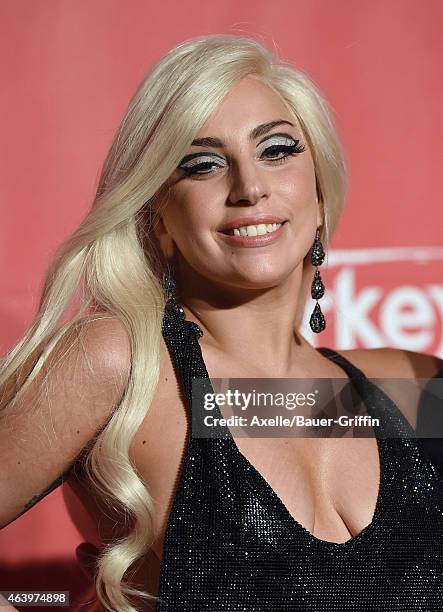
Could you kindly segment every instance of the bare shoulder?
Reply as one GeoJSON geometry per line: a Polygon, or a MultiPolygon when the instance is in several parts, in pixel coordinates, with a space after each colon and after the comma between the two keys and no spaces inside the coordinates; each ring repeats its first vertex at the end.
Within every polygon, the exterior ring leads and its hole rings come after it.
{"type": "Polygon", "coordinates": [[[348,359],[353,364],[363,371],[368,378],[431,378],[435,376],[439,373],[443,377],[443,360],[436,356],[418,352],[388,347],[381,348],[338,350],[338,352],[348,359]]]}
{"type": "Polygon", "coordinates": [[[85,356],[90,355],[96,366],[101,369],[103,373],[118,377],[123,385],[128,381],[131,364],[131,351],[129,335],[123,322],[114,315],[108,314],[91,317],[80,322],[73,331],[78,348],[83,350],[85,356]]]}

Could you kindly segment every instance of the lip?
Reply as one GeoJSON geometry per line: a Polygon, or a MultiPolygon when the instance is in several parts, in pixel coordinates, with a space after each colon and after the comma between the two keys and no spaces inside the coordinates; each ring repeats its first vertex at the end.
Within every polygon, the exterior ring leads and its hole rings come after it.
{"type": "Polygon", "coordinates": [[[264,215],[260,216],[248,216],[237,218],[227,223],[217,230],[222,233],[228,230],[241,227],[241,226],[252,225],[266,224],[277,223],[282,223],[287,220],[281,217],[273,215],[264,215]]]}
{"type": "MultiPolygon", "coordinates": [[[[225,234],[219,231],[218,234],[222,240],[230,246],[241,247],[258,247],[265,246],[279,239],[286,230],[285,229],[287,223],[284,221],[274,221],[275,223],[279,222],[283,223],[276,231],[256,236],[240,236],[225,234]]],[[[250,223],[250,225],[254,225],[257,223],[250,223]]],[[[234,225],[233,227],[239,227],[234,225]]]]}

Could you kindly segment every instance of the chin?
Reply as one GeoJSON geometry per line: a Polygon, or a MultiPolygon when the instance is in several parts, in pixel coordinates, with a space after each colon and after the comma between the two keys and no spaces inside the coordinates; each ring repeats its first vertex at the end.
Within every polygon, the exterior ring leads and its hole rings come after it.
{"type": "Polygon", "coordinates": [[[262,289],[271,288],[279,285],[283,283],[289,273],[287,272],[284,274],[280,272],[269,273],[263,274],[263,272],[257,271],[256,273],[252,273],[247,275],[243,274],[241,279],[239,281],[244,288],[253,289],[262,289]]]}

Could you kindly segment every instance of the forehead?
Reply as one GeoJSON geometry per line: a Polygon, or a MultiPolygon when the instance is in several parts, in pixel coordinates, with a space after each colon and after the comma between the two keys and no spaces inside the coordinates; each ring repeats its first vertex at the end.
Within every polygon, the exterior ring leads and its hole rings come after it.
{"type": "Polygon", "coordinates": [[[286,119],[299,128],[299,123],[296,117],[279,95],[268,85],[253,75],[248,75],[236,83],[226,95],[218,106],[198,132],[197,137],[217,135],[221,137],[230,135],[245,136],[257,125],[279,119],[286,119]]]}

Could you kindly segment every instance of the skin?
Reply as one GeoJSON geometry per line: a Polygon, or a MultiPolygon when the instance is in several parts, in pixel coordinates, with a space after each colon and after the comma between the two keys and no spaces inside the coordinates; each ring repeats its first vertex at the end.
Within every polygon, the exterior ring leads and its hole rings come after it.
{"type": "Polygon", "coordinates": [[[187,176],[179,166],[167,182],[157,202],[158,221],[156,234],[164,254],[172,260],[180,292],[179,298],[185,309],[187,318],[198,323],[204,331],[203,343],[240,362],[246,361],[253,367],[282,376],[294,373],[294,364],[303,361],[305,353],[313,350],[293,329],[299,296],[303,261],[312,246],[317,228],[323,224],[322,209],[317,197],[314,162],[310,150],[296,117],[273,89],[254,76],[250,75],[237,82],[197,134],[196,138],[217,137],[225,146],[191,146],[189,154],[201,153],[201,158],[192,160],[193,164],[213,160],[212,166],[204,168],[204,174],[187,176]],[[243,215],[274,214],[288,220],[280,239],[265,246],[250,248],[228,245],[217,231],[226,223],[243,215]],[[271,151],[266,154],[266,148],[283,143],[292,144],[296,139],[306,150],[293,155],[271,151]],[[250,132],[259,125],[278,120],[288,121],[294,125],[278,125],[253,140],[248,139],[250,132]],[[286,141],[276,135],[285,133],[286,141]],[[254,349],[251,356],[251,339],[254,349]]]}

